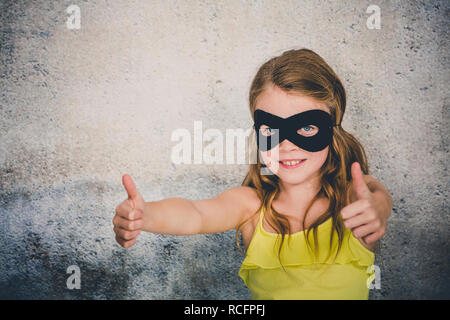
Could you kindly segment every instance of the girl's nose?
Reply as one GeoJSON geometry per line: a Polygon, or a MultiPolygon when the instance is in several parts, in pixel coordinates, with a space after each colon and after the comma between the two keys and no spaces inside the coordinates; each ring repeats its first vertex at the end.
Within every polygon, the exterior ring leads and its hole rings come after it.
{"type": "Polygon", "coordinates": [[[287,152],[297,150],[301,150],[300,148],[293,143],[287,139],[285,139],[279,144],[280,148],[280,152],[281,151],[287,152]]]}

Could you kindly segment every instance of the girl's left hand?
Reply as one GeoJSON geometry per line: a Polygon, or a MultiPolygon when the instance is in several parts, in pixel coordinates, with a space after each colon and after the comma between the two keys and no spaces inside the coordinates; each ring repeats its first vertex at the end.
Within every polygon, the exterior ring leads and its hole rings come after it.
{"type": "Polygon", "coordinates": [[[345,227],[351,229],[355,238],[363,239],[365,243],[374,246],[376,241],[383,237],[386,231],[387,220],[390,216],[392,207],[392,199],[386,189],[372,177],[363,175],[359,163],[356,162],[351,165],[352,182],[351,195],[352,203],[348,205],[341,210],[341,215],[344,221],[345,227]],[[377,187],[371,191],[368,186],[365,177],[376,182],[377,187]]]}

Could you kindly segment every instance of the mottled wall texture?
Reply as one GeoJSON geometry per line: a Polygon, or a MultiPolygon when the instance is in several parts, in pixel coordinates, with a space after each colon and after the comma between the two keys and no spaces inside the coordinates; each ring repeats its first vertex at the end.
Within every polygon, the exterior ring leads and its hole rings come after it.
{"type": "Polygon", "coordinates": [[[144,233],[133,248],[124,249],[115,242],[112,223],[115,207],[127,197],[120,178],[127,172],[131,176],[147,202],[175,196],[194,200],[213,197],[225,189],[240,185],[247,171],[247,164],[173,164],[171,133],[182,127],[193,133],[194,121],[201,121],[203,130],[214,127],[224,134],[227,128],[248,128],[252,125],[248,105],[248,91],[252,79],[262,62],[289,49],[310,48],[322,56],[341,77],[349,96],[343,127],[357,137],[366,148],[371,172],[393,195],[394,207],[376,264],[381,268],[381,288],[370,290],[370,299],[413,299],[450,298],[449,257],[449,50],[449,1],[311,1],[307,0],[253,1],[80,0],[66,1],[0,1],[0,7],[0,297],[24,299],[250,299],[250,294],[237,273],[243,258],[236,246],[234,231],[207,235],[179,236],[144,233]],[[77,265],[81,274],[81,289],[67,289],[67,267],[77,265]],[[373,4],[380,9],[380,29],[369,28],[367,22],[372,13],[366,11],[373,4]],[[71,4],[80,8],[80,29],[76,28],[76,17],[66,11],[71,4]]]}

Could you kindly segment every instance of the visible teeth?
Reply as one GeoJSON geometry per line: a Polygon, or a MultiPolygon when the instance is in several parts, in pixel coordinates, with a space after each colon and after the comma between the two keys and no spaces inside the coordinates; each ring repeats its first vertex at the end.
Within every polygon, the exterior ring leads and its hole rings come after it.
{"type": "Polygon", "coordinates": [[[283,161],[282,163],[286,165],[295,165],[301,162],[301,160],[297,160],[295,161],[283,161]]]}

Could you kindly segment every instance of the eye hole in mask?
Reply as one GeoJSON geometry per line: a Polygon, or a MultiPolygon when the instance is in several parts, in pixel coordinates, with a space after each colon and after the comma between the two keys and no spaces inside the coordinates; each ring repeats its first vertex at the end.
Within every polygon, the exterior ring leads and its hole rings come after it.
{"type": "Polygon", "coordinates": [[[259,150],[264,151],[270,150],[286,139],[287,139],[299,147],[307,151],[316,152],[324,149],[332,142],[332,123],[330,114],[322,110],[316,109],[307,111],[293,115],[287,118],[281,118],[277,116],[259,109],[254,111],[254,120],[255,118],[254,128],[256,132],[257,142],[259,150]]]}
{"type": "MultiPolygon", "coordinates": [[[[311,125],[306,125],[308,126],[304,126],[298,130],[297,129],[297,134],[299,134],[306,137],[311,137],[319,133],[319,129],[317,126],[311,125]]],[[[259,130],[261,135],[266,136],[271,136],[275,134],[276,133],[276,129],[268,127],[267,125],[262,125],[259,130]]]]}

